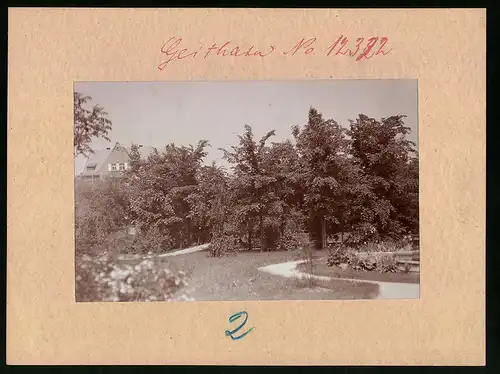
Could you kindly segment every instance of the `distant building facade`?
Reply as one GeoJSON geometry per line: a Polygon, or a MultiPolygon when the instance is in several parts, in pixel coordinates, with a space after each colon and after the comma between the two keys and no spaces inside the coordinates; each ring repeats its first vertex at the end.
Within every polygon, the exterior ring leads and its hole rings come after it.
{"type": "MultiPolygon", "coordinates": [[[[101,181],[110,178],[118,178],[122,177],[125,171],[129,169],[130,165],[130,147],[125,147],[117,142],[114,146],[101,150],[96,151],[87,158],[82,172],[77,176],[82,180],[92,182],[101,181]]],[[[141,158],[146,158],[155,148],[148,146],[139,145],[138,148],[141,158]]]]}

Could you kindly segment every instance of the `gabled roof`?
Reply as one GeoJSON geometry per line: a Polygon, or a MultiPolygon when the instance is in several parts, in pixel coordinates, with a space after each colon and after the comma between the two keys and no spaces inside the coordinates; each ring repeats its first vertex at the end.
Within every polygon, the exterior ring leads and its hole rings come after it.
{"type": "MultiPolygon", "coordinates": [[[[103,165],[109,156],[115,148],[120,147],[124,149],[128,155],[129,153],[130,155],[131,147],[125,147],[120,144],[117,141],[114,146],[103,150],[99,150],[89,155],[89,156],[86,160],[83,170],[80,175],[85,176],[95,175],[99,173],[103,165]],[[93,170],[86,170],[89,166],[93,168],[93,170]]],[[[151,146],[142,146],[138,148],[141,158],[146,158],[155,148],[151,146]]]]}
{"type": "Polygon", "coordinates": [[[94,175],[99,172],[100,169],[102,165],[108,157],[109,155],[112,151],[112,149],[103,149],[105,150],[100,150],[96,151],[89,156],[86,160],[83,170],[81,174],[82,176],[89,175],[94,175]],[[94,170],[91,171],[87,170],[88,165],[89,166],[95,166],[94,170]]]}

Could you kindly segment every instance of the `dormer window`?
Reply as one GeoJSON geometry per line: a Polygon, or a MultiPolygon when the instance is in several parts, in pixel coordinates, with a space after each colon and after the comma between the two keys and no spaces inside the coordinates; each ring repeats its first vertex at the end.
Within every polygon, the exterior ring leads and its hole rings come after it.
{"type": "Polygon", "coordinates": [[[117,164],[111,164],[111,171],[117,171],[117,164]]]}
{"type": "Polygon", "coordinates": [[[119,165],[119,169],[120,171],[124,171],[125,169],[125,163],[120,163],[119,165]]]}
{"type": "Polygon", "coordinates": [[[88,170],[86,171],[95,171],[96,167],[96,164],[91,164],[87,165],[86,169],[88,170]]]}

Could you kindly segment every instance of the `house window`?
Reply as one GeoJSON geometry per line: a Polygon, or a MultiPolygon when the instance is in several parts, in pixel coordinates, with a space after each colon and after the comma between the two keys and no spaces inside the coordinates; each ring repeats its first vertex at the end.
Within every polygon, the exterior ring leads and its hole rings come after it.
{"type": "Polygon", "coordinates": [[[119,169],[120,171],[124,171],[125,169],[125,164],[124,163],[120,163],[119,165],[119,169]]]}
{"type": "Polygon", "coordinates": [[[117,164],[111,164],[111,170],[113,171],[117,171],[117,164]]]}
{"type": "Polygon", "coordinates": [[[94,171],[96,170],[96,166],[98,165],[94,164],[88,164],[86,167],[87,171],[94,171]]]}

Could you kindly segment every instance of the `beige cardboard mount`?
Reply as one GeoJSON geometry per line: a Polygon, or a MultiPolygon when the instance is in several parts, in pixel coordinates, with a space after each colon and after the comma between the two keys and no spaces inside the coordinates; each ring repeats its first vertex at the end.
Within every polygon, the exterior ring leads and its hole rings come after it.
{"type": "Polygon", "coordinates": [[[8,49],[8,170],[7,357],[8,364],[150,364],[343,365],[480,365],[485,364],[485,9],[359,10],[187,9],[50,9],[18,8],[9,10],[8,49]],[[129,303],[75,303],[74,296],[73,81],[371,79],[375,78],[418,78],[421,239],[421,299],[410,300],[129,303]],[[235,56],[177,59],[161,70],[157,67],[166,59],[160,48],[170,37],[181,37],[186,48],[227,42],[264,49],[273,44],[279,52],[290,49],[303,38],[316,38],[317,54],[286,55],[278,53],[263,57],[235,56]],[[388,54],[358,61],[347,56],[325,56],[324,50],[341,35],[350,38],[388,37],[388,54]],[[240,341],[225,337],[229,315],[245,309],[255,330],[240,341]]]}

